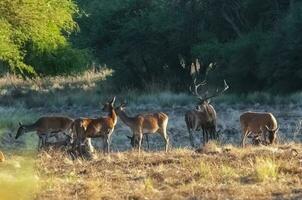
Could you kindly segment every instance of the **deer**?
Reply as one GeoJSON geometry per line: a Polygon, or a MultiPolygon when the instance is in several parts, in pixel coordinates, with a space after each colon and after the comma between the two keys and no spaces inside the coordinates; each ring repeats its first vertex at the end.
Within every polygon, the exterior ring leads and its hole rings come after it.
{"type": "Polygon", "coordinates": [[[104,142],[103,149],[104,153],[109,153],[110,151],[111,136],[117,123],[117,116],[114,108],[114,104],[116,97],[113,97],[112,100],[108,101],[107,103],[103,104],[103,111],[108,112],[108,115],[105,117],[93,118],[95,119],[89,118],[84,118],[76,119],[74,125],[74,132],[77,142],[76,140],[76,145],[82,145],[88,137],[89,138],[99,138],[99,137],[103,138],[103,144],[104,142]]]}
{"type": "Polygon", "coordinates": [[[254,112],[248,111],[250,112],[244,112],[240,117],[240,123],[242,131],[242,135],[241,146],[244,147],[245,143],[246,137],[254,137],[261,136],[264,140],[260,143],[268,144],[270,145],[275,143],[277,135],[277,133],[279,129],[276,118],[275,118],[273,114],[268,112],[254,112]],[[267,140],[268,137],[268,142],[267,140]]]}
{"type": "Polygon", "coordinates": [[[131,141],[131,143],[132,147],[137,148],[138,146],[138,150],[140,154],[143,137],[145,134],[147,138],[148,146],[149,146],[148,134],[153,134],[157,133],[161,135],[164,141],[165,145],[165,152],[169,151],[168,150],[169,142],[169,138],[167,134],[167,127],[169,118],[167,114],[160,112],[141,114],[131,117],[127,115],[125,111],[126,105],[126,103],[123,103],[115,109],[118,116],[124,124],[130,128],[133,134],[132,137],[128,136],[128,137],[131,141]]]}
{"type": "Polygon", "coordinates": [[[194,79],[193,83],[193,87],[191,86],[190,85],[189,90],[193,95],[197,97],[199,102],[194,110],[187,111],[185,114],[185,120],[189,134],[191,146],[193,147],[195,146],[194,144],[192,131],[197,131],[202,130],[203,138],[202,143],[203,141],[203,145],[208,142],[210,136],[210,139],[218,139],[219,136],[217,131],[216,130],[217,120],[217,116],[216,112],[214,108],[210,103],[210,99],[219,96],[225,92],[229,87],[225,80],[224,81],[224,88],[220,90],[216,89],[215,93],[211,95],[207,96],[203,96],[203,97],[199,94],[198,89],[201,86],[206,85],[206,82],[201,82],[203,83],[196,84],[196,79],[194,79]]]}
{"type": "Polygon", "coordinates": [[[71,132],[73,121],[73,119],[68,117],[62,116],[42,116],[44,117],[40,117],[37,121],[32,124],[28,124],[26,125],[19,122],[19,127],[16,134],[15,139],[17,139],[22,135],[25,133],[35,131],[39,138],[38,149],[38,150],[44,147],[46,144],[48,138],[53,136],[58,137],[58,133],[63,133],[69,140],[71,137],[71,132]]]}
{"type": "Polygon", "coordinates": [[[91,138],[81,139],[81,136],[84,135],[85,129],[86,131],[88,124],[93,120],[89,118],[81,118],[83,117],[75,119],[73,124],[72,131],[74,139],[72,146],[73,153],[77,153],[77,150],[83,157],[83,151],[81,150],[85,149],[85,144],[88,148],[88,153],[92,153],[94,152],[94,148],[91,143],[91,138]]]}

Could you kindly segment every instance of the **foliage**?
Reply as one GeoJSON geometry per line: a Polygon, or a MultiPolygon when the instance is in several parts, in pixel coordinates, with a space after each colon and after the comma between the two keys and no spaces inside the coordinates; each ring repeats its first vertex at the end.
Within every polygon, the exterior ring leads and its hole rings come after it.
{"type": "Polygon", "coordinates": [[[0,61],[2,62],[2,66],[9,67],[10,71],[25,73],[29,75],[33,75],[36,73],[33,65],[24,59],[28,55],[42,53],[42,54],[55,52],[59,46],[65,47],[68,44],[66,36],[77,29],[77,25],[72,17],[78,13],[78,8],[71,0],[25,0],[21,1],[17,0],[0,0],[0,50],[0,61]]]}
{"type": "Polygon", "coordinates": [[[233,0],[226,2],[222,0],[203,0],[165,1],[161,0],[141,1],[136,0],[120,1],[114,0],[109,2],[104,0],[96,1],[90,1],[78,0],[78,5],[86,11],[87,17],[79,18],[78,22],[82,31],[72,38],[74,42],[79,48],[89,47],[94,50],[94,54],[100,61],[113,67],[116,71],[115,76],[117,87],[125,87],[146,88],[151,83],[155,82],[161,85],[171,84],[173,89],[186,90],[190,80],[188,72],[181,70],[179,63],[179,56],[184,57],[188,67],[197,57],[203,62],[203,66],[207,66],[211,62],[217,62],[217,70],[210,75],[212,83],[221,84],[217,80],[227,79],[233,92],[269,91],[288,92],[301,90],[301,78],[299,66],[301,62],[298,55],[301,44],[301,1],[239,0],[233,0]],[[294,74],[294,81],[289,81],[290,74],[294,74]]]}
{"type": "Polygon", "coordinates": [[[27,56],[25,60],[33,66],[35,66],[35,70],[40,74],[47,75],[66,75],[78,73],[88,69],[88,61],[92,59],[90,52],[86,49],[79,49],[73,48],[69,45],[63,45],[65,46],[60,46],[55,49],[51,53],[47,52],[32,54],[27,56]]]}
{"type": "Polygon", "coordinates": [[[9,67],[10,71],[20,72],[24,75],[35,74],[49,75],[66,74],[82,71],[87,68],[89,61],[107,65],[115,71],[113,78],[114,86],[120,90],[125,88],[148,89],[151,85],[155,85],[173,90],[183,91],[187,89],[191,81],[189,70],[181,69],[179,59],[183,58],[188,69],[197,58],[201,63],[202,72],[212,62],[217,63],[215,70],[209,73],[209,87],[220,86],[223,79],[227,80],[231,87],[230,91],[238,93],[261,92],[287,93],[301,90],[302,72],[300,68],[302,61],[299,55],[302,46],[301,21],[302,0],[232,0],[228,1],[220,0],[173,0],[169,1],[161,0],[128,0],[124,1],[116,0],[78,0],[74,2],[70,0],[25,0],[21,1],[13,0],[0,0],[0,67],[9,67]]]}

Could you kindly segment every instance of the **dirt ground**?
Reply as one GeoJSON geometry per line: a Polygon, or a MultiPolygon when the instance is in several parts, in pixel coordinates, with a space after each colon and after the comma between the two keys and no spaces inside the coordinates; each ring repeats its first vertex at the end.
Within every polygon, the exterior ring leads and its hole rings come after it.
{"type": "MultiPolygon", "coordinates": [[[[233,105],[217,104],[213,104],[217,112],[218,120],[218,125],[217,129],[220,133],[220,138],[219,142],[222,144],[231,144],[236,146],[240,144],[241,134],[239,119],[240,114],[246,111],[271,112],[276,116],[279,128],[279,140],[281,143],[296,142],[302,142],[302,136],[301,124],[302,114],[302,105],[275,105],[271,106],[258,104],[252,105],[247,105],[239,104],[233,105]]],[[[126,112],[131,116],[133,116],[139,113],[144,113],[161,111],[166,113],[169,117],[168,130],[171,146],[176,148],[183,147],[190,147],[189,137],[184,118],[185,112],[193,108],[193,105],[187,106],[176,106],[172,108],[161,108],[150,105],[146,107],[140,106],[127,108],[126,112]]],[[[95,117],[107,115],[106,113],[102,113],[101,109],[95,109],[87,107],[67,107],[63,108],[41,109],[38,112],[46,115],[68,115],[75,118],[80,117],[95,117]]],[[[111,147],[114,152],[129,150],[131,148],[129,139],[125,136],[131,136],[131,130],[119,119],[112,137],[112,143],[111,147]]],[[[159,134],[150,134],[150,148],[156,151],[164,148],[164,144],[159,134]]],[[[194,134],[195,144],[200,144],[202,140],[202,136],[201,132],[197,132],[194,134]]],[[[97,138],[92,140],[95,147],[100,148],[102,144],[101,139],[97,138]]],[[[146,148],[146,143],[143,144],[146,148]]],[[[16,133],[10,133],[14,135],[16,133]]]]}

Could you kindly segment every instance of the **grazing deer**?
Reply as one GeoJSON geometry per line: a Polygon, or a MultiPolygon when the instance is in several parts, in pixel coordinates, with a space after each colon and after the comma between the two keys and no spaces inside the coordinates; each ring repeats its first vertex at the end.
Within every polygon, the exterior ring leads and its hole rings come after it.
{"type": "Polygon", "coordinates": [[[77,119],[74,125],[74,128],[77,140],[77,145],[79,145],[83,144],[86,139],[89,138],[95,138],[102,137],[103,139],[104,146],[103,147],[104,153],[105,151],[109,154],[110,148],[111,136],[114,130],[115,126],[117,122],[117,116],[115,112],[114,106],[115,98],[116,100],[115,96],[112,100],[104,104],[103,111],[104,111],[108,112],[108,116],[104,117],[94,118],[96,119],[87,118],[83,118],[77,119]]]}
{"type": "MultiPolygon", "coordinates": [[[[147,137],[147,134],[159,133],[162,137],[164,139],[165,145],[165,149],[166,153],[168,151],[169,139],[167,133],[168,116],[165,113],[161,112],[152,113],[144,114],[139,114],[133,117],[129,117],[125,112],[125,108],[126,104],[122,103],[119,107],[116,108],[116,112],[119,117],[120,117],[121,121],[131,129],[133,133],[132,137],[127,137],[131,139],[131,143],[132,147],[137,147],[137,145],[140,153],[140,151],[143,137],[144,133],[147,137]]],[[[148,140],[148,136],[147,141],[149,144],[148,140]]]]}
{"type": "Polygon", "coordinates": [[[224,93],[229,87],[226,82],[225,80],[224,83],[224,87],[221,91],[217,89],[215,93],[209,96],[205,96],[203,97],[199,94],[198,89],[201,86],[206,84],[205,80],[203,83],[196,84],[196,79],[194,79],[193,84],[194,90],[192,89],[192,85],[189,89],[193,95],[197,97],[199,100],[199,102],[196,108],[196,109],[186,112],[185,116],[185,120],[189,134],[191,145],[192,147],[196,146],[194,144],[193,138],[192,131],[197,131],[202,130],[203,138],[203,146],[209,139],[218,139],[219,136],[217,132],[216,133],[217,117],[216,112],[214,108],[210,103],[210,99],[214,97],[218,96],[224,93]]]}
{"type": "Polygon", "coordinates": [[[244,112],[240,117],[240,122],[243,133],[242,134],[242,139],[241,144],[244,148],[245,144],[246,137],[249,137],[251,134],[258,135],[262,136],[264,140],[263,142],[266,144],[274,144],[276,139],[277,133],[279,129],[278,127],[276,118],[274,117],[272,113],[260,112],[244,112]],[[267,131],[268,133],[268,139],[269,141],[267,143],[267,131]]]}
{"type": "Polygon", "coordinates": [[[41,147],[45,146],[46,142],[49,137],[58,136],[58,133],[62,132],[64,135],[70,138],[71,136],[70,134],[73,122],[73,119],[69,118],[70,117],[56,116],[46,116],[38,119],[35,123],[27,125],[23,125],[23,124],[19,122],[19,126],[15,139],[17,139],[22,135],[27,132],[29,132],[36,131],[37,135],[38,135],[39,139],[38,149],[43,148],[41,147]]]}
{"type": "Polygon", "coordinates": [[[5,161],[5,157],[3,153],[0,151],[0,162],[4,162],[5,161]]]}

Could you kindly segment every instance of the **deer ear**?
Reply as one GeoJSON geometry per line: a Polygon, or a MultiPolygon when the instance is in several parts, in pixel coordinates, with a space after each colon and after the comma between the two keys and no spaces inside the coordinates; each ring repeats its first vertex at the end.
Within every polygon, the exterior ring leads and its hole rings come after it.
{"type": "Polygon", "coordinates": [[[114,96],[110,102],[111,105],[113,105],[116,99],[116,96],[114,96]]]}
{"type": "Polygon", "coordinates": [[[123,101],[121,105],[122,107],[126,107],[127,106],[127,102],[123,101]]]}
{"type": "Polygon", "coordinates": [[[19,126],[22,126],[22,124],[23,123],[19,122],[19,126]]]}

